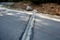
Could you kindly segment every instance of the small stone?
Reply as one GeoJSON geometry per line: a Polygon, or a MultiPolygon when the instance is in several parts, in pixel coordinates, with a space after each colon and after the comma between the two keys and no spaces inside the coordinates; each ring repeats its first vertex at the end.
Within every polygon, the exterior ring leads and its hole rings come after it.
{"type": "Polygon", "coordinates": [[[31,6],[27,6],[26,9],[28,11],[32,11],[33,10],[31,6]]]}

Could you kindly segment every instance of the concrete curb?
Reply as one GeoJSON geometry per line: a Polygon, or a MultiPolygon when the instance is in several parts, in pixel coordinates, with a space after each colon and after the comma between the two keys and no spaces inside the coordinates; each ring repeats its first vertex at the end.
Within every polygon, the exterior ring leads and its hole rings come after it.
{"type": "Polygon", "coordinates": [[[23,35],[22,40],[30,40],[31,34],[32,34],[32,30],[34,22],[35,13],[33,13],[32,16],[31,16],[26,29],[24,34],[23,35]]]}

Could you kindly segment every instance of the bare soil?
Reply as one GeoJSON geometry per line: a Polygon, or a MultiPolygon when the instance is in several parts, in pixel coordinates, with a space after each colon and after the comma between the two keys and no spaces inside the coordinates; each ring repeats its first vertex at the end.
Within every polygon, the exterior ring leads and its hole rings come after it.
{"type": "Polygon", "coordinates": [[[47,3],[45,4],[41,4],[37,6],[33,6],[34,8],[38,10],[38,12],[40,12],[46,14],[56,15],[60,16],[60,5],[55,3],[47,3]]]}
{"type": "Polygon", "coordinates": [[[31,5],[32,8],[38,10],[38,12],[46,14],[56,15],[60,16],[60,5],[56,3],[45,3],[37,5],[32,4],[30,3],[22,2],[18,2],[14,4],[13,7],[16,8],[20,8],[25,10],[25,9],[27,5],[31,5]]]}

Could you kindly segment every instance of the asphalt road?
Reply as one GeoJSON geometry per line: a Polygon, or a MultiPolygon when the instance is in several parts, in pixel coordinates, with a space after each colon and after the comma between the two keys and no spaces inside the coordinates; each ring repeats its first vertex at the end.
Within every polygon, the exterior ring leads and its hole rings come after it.
{"type": "Polygon", "coordinates": [[[60,22],[55,21],[53,20],[47,19],[40,17],[37,15],[36,15],[35,19],[36,17],[34,26],[33,31],[33,39],[31,40],[60,40],[60,22]]]}
{"type": "MultiPolygon", "coordinates": [[[[29,18],[29,15],[25,13],[21,13],[19,12],[6,10],[0,9],[0,40],[19,40],[22,35],[22,33],[23,33],[25,28],[26,28],[29,18]]],[[[33,34],[32,35],[31,40],[60,40],[60,22],[48,19],[43,18],[38,16],[37,14],[35,17],[35,22],[34,26],[32,30],[33,30],[33,34]]]]}
{"type": "Polygon", "coordinates": [[[6,10],[2,10],[1,8],[0,12],[1,16],[0,14],[0,40],[19,40],[22,35],[22,34],[24,31],[27,25],[29,19],[29,15],[25,13],[21,13],[13,11],[6,10]]]}

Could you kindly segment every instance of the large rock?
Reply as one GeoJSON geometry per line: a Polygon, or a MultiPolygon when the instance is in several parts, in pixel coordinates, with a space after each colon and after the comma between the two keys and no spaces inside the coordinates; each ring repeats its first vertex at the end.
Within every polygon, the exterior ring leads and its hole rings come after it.
{"type": "Polygon", "coordinates": [[[26,9],[28,11],[32,11],[34,9],[30,6],[27,6],[26,9]]]}

